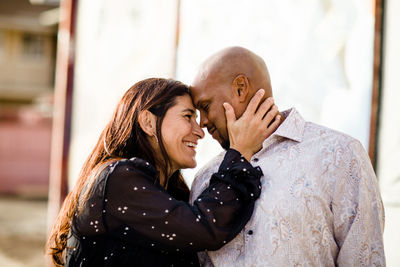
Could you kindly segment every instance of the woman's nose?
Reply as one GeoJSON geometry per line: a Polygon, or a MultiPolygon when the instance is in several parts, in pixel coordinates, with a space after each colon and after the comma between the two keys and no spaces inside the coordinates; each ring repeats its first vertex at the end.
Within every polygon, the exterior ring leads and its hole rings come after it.
{"type": "Polygon", "coordinates": [[[205,138],[203,137],[205,136],[204,132],[201,128],[197,122],[194,122],[193,131],[194,134],[199,137],[199,139],[205,138]]]}

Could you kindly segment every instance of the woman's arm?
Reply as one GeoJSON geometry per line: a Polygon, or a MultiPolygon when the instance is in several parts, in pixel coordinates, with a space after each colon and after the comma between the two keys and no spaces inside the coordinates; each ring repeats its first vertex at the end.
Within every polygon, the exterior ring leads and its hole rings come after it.
{"type": "Polygon", "coordinates": [[[143,169],[145,165],[138,159],[126,161],[119,161],[108,177],[105,206],[106,222],[110,229],[124,229],[124,231],[111,231],[116,238],[123,239],[136,245],[158,249],[187,251],[216,250],[235,237],[245,225],[251,216],[255,200],[259,197],[261,188],[259,180],[262,174],[260,170],[251,166],[237,151],[230,149],[226,154],[218,172],[212,175],[209,187],[195,200],[193,205],[175,199],[171,196],[161,187],[154,183],[155,178],[149,172],[143,169]]]}

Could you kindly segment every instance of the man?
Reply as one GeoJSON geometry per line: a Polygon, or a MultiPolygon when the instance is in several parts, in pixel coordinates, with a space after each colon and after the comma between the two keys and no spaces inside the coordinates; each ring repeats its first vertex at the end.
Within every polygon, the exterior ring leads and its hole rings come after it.
{"type": "MultiPolygon", "coordinates": [[[[261,197],[256,203],[252,218],[238,236],[218,251],[209,251],[206,265],[229,266],[385,266],[383,242],[384,211],[378,187],[377,180],[368,157],[360,142],[349,136],[304,120],[297,110],[293,108],[281,113],[282,121],[277,130],[265,140],[261,149],[251,157],[251,164],[260,166],[263,172],[261,197]]],[[[267,68],[263,60],[249,50],[239,47],[231,47],[218,52],[205,61],[194,80],[191,89],[194,102],[200,113],[200,123],[225,149],[229,147],[229,139],[224,112],[223,103],[228,102],[233,108],[237,117],[241,116],[254,93],[260,88],[265,89],[265,98],[272,96],[271,82],[267,68]]],[[[216,171],[223,157],[223,153],[209,163],[197,174],[192,186],[191,201],[207,187],[209,174],[216,171]]],[[[204,254],[199,257],[205,259],[204,254]]]]}

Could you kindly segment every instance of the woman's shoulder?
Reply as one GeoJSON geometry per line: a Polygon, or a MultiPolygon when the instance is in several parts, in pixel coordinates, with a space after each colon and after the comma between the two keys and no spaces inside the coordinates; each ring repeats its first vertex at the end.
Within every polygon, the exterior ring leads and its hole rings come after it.
{"type": "Polygon", "coordinates": [[[136,173],[141,175],[153,177],[158,176],[158,172],[154,166],[149,162],[143,159],[137,157],[133,157],[129,159],[120,159],[109,163],[106,167],[102,172],[103,175],[108,176],[118,176],[122,174],[132,174],[136,173]]]}

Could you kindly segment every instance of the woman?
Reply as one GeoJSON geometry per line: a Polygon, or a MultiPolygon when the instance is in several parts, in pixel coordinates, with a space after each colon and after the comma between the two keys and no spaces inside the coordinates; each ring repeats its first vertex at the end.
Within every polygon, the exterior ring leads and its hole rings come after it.
{"type": "MultiPolygon", "coordinates": [[[[177,81],[153,78],[138,82],[128,90],[117,106],[112,118],[103,131],[94,149],[85,163],[75,186],[66,199],[54,225],[47,244],[47,248],[55,264],[61,266],[179,266],[198,265],[196,252],[208,249],[216,250],[232,239],[238,234],[250,217],[253,209],[254,201],[259,197],[261,170],[252,167],[241,155],[250,155],[261,146],[260,142],[256,143],[231,123],[230,135],[235,137],[235,141],[227,152],[218,172],[213,175],[209,186],[192,205],[188,205],[189,190],[180,173],[180,169],[196,167],[195,150],[198,140],[204,137],[204,133],[197,123],[195,110],[187,86],[177,81]]],[[[256,133],[260,122],[253,127],[249,124],[246,130],[256,133]]],[[[265,114],[268,107],[259,108],[256,115],[265,114]]],[[[275,122],[268,128],[269,134],[277,127],[275,122]]]]}

